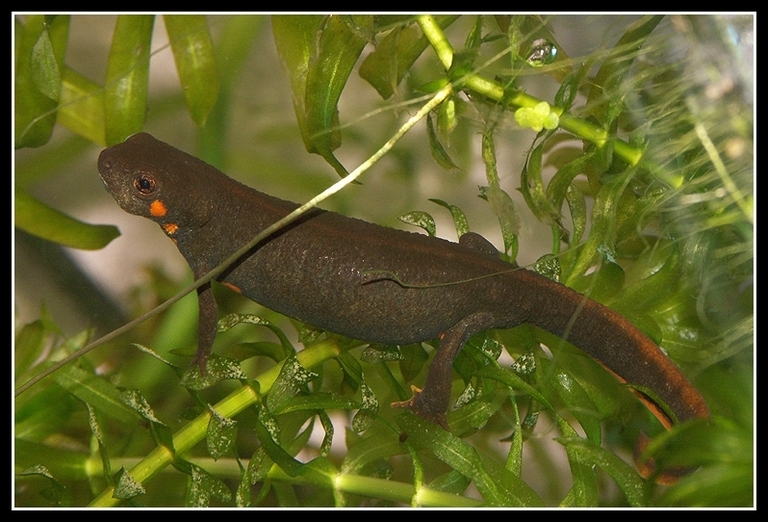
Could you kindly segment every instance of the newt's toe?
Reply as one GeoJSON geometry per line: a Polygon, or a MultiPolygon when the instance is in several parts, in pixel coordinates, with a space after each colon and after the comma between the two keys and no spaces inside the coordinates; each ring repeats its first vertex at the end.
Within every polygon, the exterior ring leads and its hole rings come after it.
{"type": "Polygon", "coordinates": [[[399,401],[391,403],[391,407],[401,409],[413,409],[417,398],[422,390],[411,384],[412,398],[406,401],[399,401]]]}
{"type": "Polygon", "coordinates": [[[390,405],[394,408],[405,408],[411,410],[412,413],[428,421],[438,425],[447,431],[450,431],[447,422],[445,412],[441,411],[436,412],[429,409],[419,400],[422,390],[417,387],[412,385],[411,387],[413,395],[410,400],[394,402],[390,405]]]}

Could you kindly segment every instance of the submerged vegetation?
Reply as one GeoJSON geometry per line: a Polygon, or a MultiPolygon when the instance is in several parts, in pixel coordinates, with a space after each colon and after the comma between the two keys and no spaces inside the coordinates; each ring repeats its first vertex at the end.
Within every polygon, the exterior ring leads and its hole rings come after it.
{"type": "MultiPolygon", "coordinates": [[[[15,18],[15,226],[17,316],[14,353],[16,390],[51,365],[174,295],[185,283],[157,256],[106,278],[143,274],[118,301],[69,248],[95,250],[101,266],[119,231],[112,225],[89,225],[68,211],[99,203],[96,151],[145,129],[261,190],[304,202],[371,155],[438,92],[446,97],[378,163],[327,205],[391,225],[395,216],[430,233],[456,237],[478,222],[497,224],[492,232],[505,258],[546,274],[618,311],[660,344],[705,396],[712,412],[712,422],[690,422],[666,433],[615,378],[572,346],[528,325],[473,337],[455,361],[451,433],[388,406],[410,397],[409,385],[421,385],[435,345],[372,346],[300,325],[217,287],[223,316],[210,373],[204,378],[188,367],[196,336],[196,303],[188,297],[25,389],[15,397],[15,506],[636,506],[754,506],[753,403],[753,19],[751,15],[614,17],[474,16],[137,16],[99,17],[26,15],[15,18]],[[641,478],[629,462],[638,431],[657,432],[649,448],[658,463],[699,467],[672,487],[661,487],[641,478]],[[66,193],[78,187],[77,204],[59,206],[46,192],[66,193]],[[106,25],[109,45],[78,47],[106,25]],[[173,87],[153,87],[152,79],[170,71],[179,77],[173,87]],[[36,298],[36,308],[31,318],[19,306],[36,298]],[[100,59],[102,71],[78,69],[100,59]],[[419,210],[431,198],[433,214],[419,210]],[[198,146],[179,143],[193,135],[198,146]]],[[[155,251],[140,235],[126,232],[134,250],[155,251]]]]}

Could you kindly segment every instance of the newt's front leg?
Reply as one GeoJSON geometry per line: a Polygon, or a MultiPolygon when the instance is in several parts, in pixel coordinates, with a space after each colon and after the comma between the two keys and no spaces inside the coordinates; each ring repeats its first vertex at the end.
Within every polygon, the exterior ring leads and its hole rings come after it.
{"type": "Polygon", "coordinates": [[[193,364],[198,366],[203,376],[207,375],[207,370],[206,366],[209,355],[210,356],[217,331],[217,325],[218,321],[217,312],[217,305],[212,290],[210,281],[202,286],[198,288],[199,319],[198,332],[198,345],[196,353],[193,360],[193,364]]]}

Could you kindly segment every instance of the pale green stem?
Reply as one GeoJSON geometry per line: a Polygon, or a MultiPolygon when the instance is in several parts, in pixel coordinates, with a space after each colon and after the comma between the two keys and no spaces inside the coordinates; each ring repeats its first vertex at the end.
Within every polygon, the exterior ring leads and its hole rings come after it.
{"type": "Polygon", "coordinates": [[[725,188],[739,207],[746,219],[753,224],[753,215],[751,202],[748,201],[741,192],[731,178],[723,161],[717,149],[710,139],[708,133],[703,125],[698,121],[695,126],[695,131],[710,158],[716,172],[720,178],[725,188]]]}

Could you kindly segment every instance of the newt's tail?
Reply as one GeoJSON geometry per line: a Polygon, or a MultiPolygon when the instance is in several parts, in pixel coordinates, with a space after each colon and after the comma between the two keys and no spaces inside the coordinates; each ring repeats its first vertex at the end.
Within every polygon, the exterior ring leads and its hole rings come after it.
{"type": "MultiPolygon", "coordinates": [[[[668,430],[673,424],[697,418],[709,418],[710,414],[704,398],[679,369],[652,340],[618,313],[558,283],[549,281],[553,285],[557,285],[559,297],[557,306],[545,317],[531,318],[530,323],[565,339],[595,359],[612,372],[622,381],[653,393],[658,399],[650,397],[638,391],[634,392],[668,430]],[[660,402],[677,418],[671,418],[660,402]]],[[[640,474],[647,478],[652,477],[659,483],[670,484],[683,475],[690,473],[692,469],[666,469],[659,471],[654,461],[642,461],[642,454],[650,440],[645,434],[641,434],[635,448],[636,465],[640,474]]]]}

